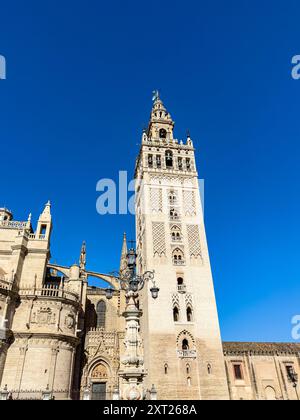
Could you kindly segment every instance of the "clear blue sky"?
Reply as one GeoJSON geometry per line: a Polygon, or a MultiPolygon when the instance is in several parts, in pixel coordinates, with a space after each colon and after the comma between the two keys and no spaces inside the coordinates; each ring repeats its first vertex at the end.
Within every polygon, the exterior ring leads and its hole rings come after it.
{"type": "Polygon", "coordinates": [[[151,91],[156,88],[160,89],[164,101],[175,120],[177,137],[182,138],[189,127],[197,149],[197,161],[200,177],[206,180],[206,224],[223,338],[227,340],[291,340],[291,316],[300,313],[299,222],[300,211],[299,182],[300,126],[299,122],[300,82],[291,79],[291,57],[300,53],[300,4],[298,0],[274,1],[174,1],[155,2],[145,1],[27,1],[2,2],[0,20],[0,53],[7,58],[7,81],[0,80],[1,173],[0,204],[13,209],[16,219],[25,219],[31,211],[35,222],[46,201],[51,198],[54,223],[52,246],[52,260],[67,265],[77,261],[82,240],[87,240],[89,269],[108,272],[118,267],[123,230],[134,238],[134,218],[130,216],[99,216],[95,210],[97,181],[104,177],[116,179],[119,170],[133,171],[142,129],[147,123],[151,106],[151,91]]]}

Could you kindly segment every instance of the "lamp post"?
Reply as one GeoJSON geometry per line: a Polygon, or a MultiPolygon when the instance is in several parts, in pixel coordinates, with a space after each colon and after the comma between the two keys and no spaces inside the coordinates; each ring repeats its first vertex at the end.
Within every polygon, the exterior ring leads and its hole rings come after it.
{"type": "MultiPolygon", "coordinates": [[[[119,373],[121,380],[121,388],[118,394],[122,399],[133,400],[139,400],[144,398],[145,392],[142,385],[143,379],[146,375],[142,351],[141,352],[142,342],[139,332],[140,326],[140,319],[142,312],[138,306],[139,292],[144,288],[147,283],[152,282],[150,290],[152,298],[157,300],[159,289],[156,285],[154,278],[154,271],[147,271],[139,276],[136,272],[136,252],[132,247],[127,254],[127,269],[114,275],[119,285],[121,290],[125,291],[126,295],[126,307],[123,314],[126,324],[126,331],[124,343],[125,345],[125,352],[124,356],[121,360],[122,366],[119,373]]],[[[109,287],[106,291],[106,299],[112,299],[113,295],[113,289],[109,287]]],[[[117,392],[114,393],[115,400],[117,397],[117,392]]]]}

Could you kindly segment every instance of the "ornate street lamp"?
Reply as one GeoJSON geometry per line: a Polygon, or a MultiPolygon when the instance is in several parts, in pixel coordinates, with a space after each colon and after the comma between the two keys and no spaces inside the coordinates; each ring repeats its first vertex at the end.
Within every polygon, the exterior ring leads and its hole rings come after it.
{"type": "MultiPolygon", "coordinates": [[[[124,343],[125,345],[125,354],[121,361],[123,367],[120,371],[120,377],[124,380],[121,383],[121,392],[122,398],[133,400],[138,400],[143,398],[144,392],[142,385],[143,378],[146,374],[144,367],[144,362],[141,350],[142,345],[142,341],[139,334],[140,324],[140,318],[142,313],[138,306],[139,293],[147,283],[151,282],[152,286],[150,290],[152,298],[157,300],[159,289],[156,285],[154,278],[154,271],[147,271],[142,274],[136,274],[136,262],[137,256],[135,251],[132,247],[127,254],[127,269],[117,273],[112,273],[119,285],[119,289],[126,292],[126,308],[123,314],[126,322],[126,331],[124,343]]],[[[112,299],[114,290],[111,288],[106,288],[106,299],[112,299]]],[[[117,400],[120,399],[120,390],[116,388],[113,393],[113,399],[117,400]]],[[[157,393],[153,385],[150,395],[151,399],[157,399],[157,393]]]]}
{"type": "Polygon", "coordinates": [[[150,391],[150,399],[153,400],[157,400],[157,392],[155,387],[153,383],[151,390],[150,391]]]}

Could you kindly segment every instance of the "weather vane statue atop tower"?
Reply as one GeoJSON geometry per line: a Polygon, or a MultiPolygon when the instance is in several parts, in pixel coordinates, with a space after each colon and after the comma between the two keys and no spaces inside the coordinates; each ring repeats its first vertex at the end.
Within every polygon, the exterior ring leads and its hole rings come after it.
{"type": "Polygon", "coordinates": [[[155,90],[151,93],[153,93],[153,97],[152,98],[153,102],[155,102],[160,99],[159,91],[157,90],[155,90]]]}

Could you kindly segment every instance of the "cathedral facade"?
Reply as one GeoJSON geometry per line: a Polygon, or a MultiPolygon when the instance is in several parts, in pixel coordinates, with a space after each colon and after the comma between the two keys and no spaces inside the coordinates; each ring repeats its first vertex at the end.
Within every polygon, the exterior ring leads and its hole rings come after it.
{"type": "Polygon", "coordinates": [[[136,190],[136,273],[154,272],[159,296],[151,297],[151,285],[148,281],[139,292],[121,287],[129,269],[129,253],[125,234],[123,238],[119,274],[115,275],[89,271],[86,262],[86,246],[83,242],[78,263],[70,267],[51,263],[51,249],[50,244],[52,227],[51,204],[47,203],[34,229],[30,214],[26,221],[14,221],[12,212],[4,208],[0,209],[0,321],[0,399],[116,399],[209,400],[213,399],[252,400],[274,399],[283,400],[299,399],[297,376],[300,372],[300,344],[284,343],[254,343],[222,342],[204,223],[193,142],[189,134],[185,143],[174,138],[174,121],[157,94],[152,108],[148,129],[143,132],[140,151],[135,168],[136,190]],[[108,300],[107,286],[95,287],[89,285],[89,277],[97,278],[109,285],[110,295],[108,300]]]}

